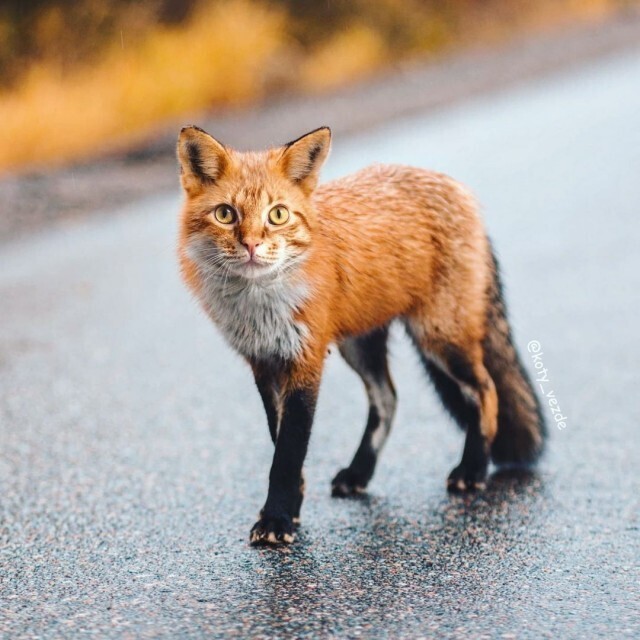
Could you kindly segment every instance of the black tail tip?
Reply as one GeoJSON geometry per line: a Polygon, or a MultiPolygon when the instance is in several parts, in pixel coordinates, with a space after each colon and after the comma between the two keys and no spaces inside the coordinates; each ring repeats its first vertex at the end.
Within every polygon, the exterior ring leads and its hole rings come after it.
{"type": "Polygon", "coordinates": [[[495,465],[502,469],[517,468],[533,468],[545,451],[547,430],[544,422],[541,417],[538,423],[527,428],[500,430],[491,446],[491,458],[495,465]]]}

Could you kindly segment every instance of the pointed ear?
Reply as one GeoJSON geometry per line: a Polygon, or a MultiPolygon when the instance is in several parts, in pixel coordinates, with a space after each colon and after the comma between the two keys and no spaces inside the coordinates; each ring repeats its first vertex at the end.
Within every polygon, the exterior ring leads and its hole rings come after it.
{"type": "Polygon", "coordinates": [[[230,159],[227,149],[219,142],[199,127],[189,126],[181,129],[177,147],[177,154],[180,165],[182,186],[189,195],[201,190],[205,185],[214,183],[223,173],[230,159]]]}
{"type": "Polygon", "coordinates": [[[331,130],[327,127],[321,127],[285,145],[278,162],[287,177],[293,182],[299,185],[309,194],[317,184],[320,170],[330,150],[331,138],[331,130]]]}

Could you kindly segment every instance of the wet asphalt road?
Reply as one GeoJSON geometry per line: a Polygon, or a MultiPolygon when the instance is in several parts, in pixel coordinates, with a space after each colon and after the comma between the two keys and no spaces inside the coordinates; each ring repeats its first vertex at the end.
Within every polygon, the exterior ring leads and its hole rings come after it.
{"type": "Polygon", "coordinates": [[[0,248],[0,501],[0,636],[53,638],[307,637],[639,637],[638,381],[640,289],[640,51],[452,108],[443,113],[394,123],[372,133],[337,141],[324,177],[338,176],[372,161],[399,161],[441,169],[470,184],[483,203],[489,228],[502,261],[516,335],[529,371],[536,373],[526,345],[536,339],[549,381],[542,386],[556,396],[568,424],[562,432],[552,425],[548,454],[535,475],[493,478],[485,494],[466,498],[446,495],[445,477],[460,455],[463,440],[439,406],[402,334],[395,333],[392,367],[401,399],[396,424],[367,497],[355,500],[330,499],[329,480],[354,452],[365,422],[365,400],[358,378],[334,355],[329,359],[307,464],[307,494],[298,541],[288,550],[251,549],[247,535],[265,495],[272,446],[248,368],[228,349],[180,285],[173,253],[178,192],[139,203],[114,215],[0,248]]]}

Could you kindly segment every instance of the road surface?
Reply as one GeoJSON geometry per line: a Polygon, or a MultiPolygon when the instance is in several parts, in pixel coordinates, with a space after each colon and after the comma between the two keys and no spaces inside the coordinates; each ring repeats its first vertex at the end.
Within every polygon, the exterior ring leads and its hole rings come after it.
{"type": "Polygon", "coordinates": [[[0,637],[9,638],[372,637],[530,638],[639,637],[638,400],[640,285],[640,50],[429,115],[394,122],[367,134],[337,140],[324,177],[335,177],[373,161],[404,162],[443,170],[468,183],[482,201],[488,227],[502,262],[517,341],[533,376],[540,361],[547,371],[544,392],[554,395],[566,418],[566,428],[557,430],[547,406],[551,435],[547,456],[535,474],[493,478],[485,494],[464,498],[445,494],[445,478],[461,453],[462,437],[441,409],[401,331],[392,337],[393,371],[399,393],[398,418],[367,497],[356,500],[331,499],[329,481],[355,450],[365,419],[365,400],[358,379],[335,354],[329,359],[307,464],[307,494],[298,541],[289,549],[250,549],[247,535],[265,495],[272,446],[248,368],[225,344],[179,283],[174,252],[178,189],[99,218],[0,247],[0,637]]]}

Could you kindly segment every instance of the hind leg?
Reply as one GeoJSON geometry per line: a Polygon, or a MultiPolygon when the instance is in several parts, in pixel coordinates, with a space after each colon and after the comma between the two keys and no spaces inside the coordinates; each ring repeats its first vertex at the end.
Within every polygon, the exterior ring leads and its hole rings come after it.
{"type": "Polygon", "coordinates": [[[478,340],[464,346],[447,341],[424,339],[419,340],[409,327],[411,334],[444,405],[452,416],[466,432],[465,442],[461,461],[449,474],[447,486],[450,491],[465,491],[484,488],[489,460],[490,446],[497,432],[497,422],[498,400],[495,385],[483,363],[483,353],[481,344],[478,340]]]}
{"type": "Polygon", "coordinates": [[[396,406],[396,395],[387,364],[387,348],[388,326],[365,335],[347,339],[340,344],[339,349],[346,362],[359,374],[365,385],[369,401],[369,410],[367,424],[360,444],[349,466],[338,473],[332,482],[332,495],[337,496],[344,496],[364,491],[374,472],[379,453],[389,433],[396,406]]]}

